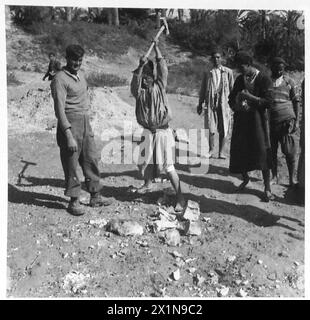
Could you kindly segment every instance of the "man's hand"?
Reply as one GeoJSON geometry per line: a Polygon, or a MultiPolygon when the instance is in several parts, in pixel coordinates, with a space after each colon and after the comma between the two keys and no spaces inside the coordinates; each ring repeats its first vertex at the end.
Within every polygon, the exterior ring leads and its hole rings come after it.
{"type": "Polygon", "coordinates": [[[139,61],[139,65],[142,66],[144,66],[146,63],[148,59],[146,56],[142,56],[139,61]]]}
{"type": "Polygon", "coordinates": [[[76,140],[72,137],[70,138],[68,138],[67,141],[68,150],[71,152],[77,152],[77,144],[76,140]]]}
{"type": "Polygon", "coordinates": [[[292,133],[294,133],[298,131],[299,129],[299,122],[296,118],[293,128],[292,133]]]}
{"type": "Polygon", "coordinates": [[[77,152],[78,148],[77,143],[73,136],[70,128],[68,128],[65,132],[67,139],[67,146],[69,151],[72,152],[77,152]]]}
{"type": "Polygon", "coordinates": [[[154,46],[157,47],[159,42],[159,40],[154,38],[152,41],[153,44],[154,42],[154,46]]]}
{"type": "Polygon", "coordinates": [[[251,100],[253,97],[249,92],[249,91],[245,89],[241,91],[240,94],[240,98],[244,100],[249,99],[247,100],[251,100]]]}
{"type": "Polygon", "coordinates": [[[201,115],[202,111],[202,106],[200,103],[197,107],[197,111],[198,115],[201,115]]]}

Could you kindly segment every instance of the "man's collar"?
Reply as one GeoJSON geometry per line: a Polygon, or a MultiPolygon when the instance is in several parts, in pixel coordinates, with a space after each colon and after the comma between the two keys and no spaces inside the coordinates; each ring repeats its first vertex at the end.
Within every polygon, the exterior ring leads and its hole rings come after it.
{"type": "Polygon", "coordinates": [[[67,75],[71,77],[76,81],[80,81],[80,78],[78,74],[79,73],[75,74],[70,73],[64,66],[63,70],[67,75]]]}

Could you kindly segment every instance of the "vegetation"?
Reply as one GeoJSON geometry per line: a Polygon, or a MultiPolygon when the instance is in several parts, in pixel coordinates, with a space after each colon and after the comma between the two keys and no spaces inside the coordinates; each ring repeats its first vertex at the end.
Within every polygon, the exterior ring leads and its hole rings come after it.
{"type": "Polygon", "coordinates": [[[127,84],[127,80],[123,78],[118,77],[117,75],[95,72],[87,75],[87,83],[89,87],[103,87],[107,86],[108,87],[112,87],[123,86],[127,84]]]}

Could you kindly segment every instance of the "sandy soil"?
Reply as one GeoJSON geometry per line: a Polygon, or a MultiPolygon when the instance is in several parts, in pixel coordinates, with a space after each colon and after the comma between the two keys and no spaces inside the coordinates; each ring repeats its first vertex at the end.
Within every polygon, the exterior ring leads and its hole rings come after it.
{"type": "MultiPolygon", "coordinates": [[[[267,203],[261,201],[263,185],[259,172],[253,172],[251,186],[242,193],[235,193],[235,188],[240,182],[239,177],[230,175],[228,169],[228,160],[211,159],[209,171],[201,175],[193,175],[191,165],[177,165],[179,175],[184,185],[186,198],[199,203],[201,214],[199,220],[202,230],[201,236],[182,236],[178,247],[170,246],[164,241],[160,232],[153,232],[154,217],[158,211],[157,201],[165,192],[169,201],[163,208],[168,209],[174,202],[169,182],[156,183],[153,192],[142,195],[133,195],[126,192],[129,185],[139,186],[141,182],[135,165],[100,164],[101,176],[104,187],[101,193],[114,201],[111,206],[93,209],[88,206],[88,194],[83,190],[82,201],[85,205],[86,215],[77,218],[70,215],[65,210],[69,200],[63,195],[63,177],[55,135],[55,124],[47,84],[38,89],[37,83],[24,93],[9,87],[10,94],[8,108],[9,123],[8,142],[8,181],[9,187],[8,202],[8,248],[7,252],[8,280],[7,295],[11,297],[173,297],[235,297],[239,296],[258,297],[304,297],[304,209],[298,192],[287,190],[287,171],[282,157],[280,163],[280,184],[272,188],[277,200],[267,203]],[[130,219],[139,223],[143,228],[144,234],[136,236],[120,236],[106,230],[103,223],[112,219],[130,219]],[[33,162],[25,170],[20,180],[19,175],[25,165],[23,161],[33,162]],[[171,275],[179,268],[180,278],[175,281],[171,275]],[[29,112],[35,108],[36,112],[29,119],[29,112]],[[41,101],[34,108],[33,101],[41,101]]],[[[103,124],[113,126],[121,117],[134,119],[134,100],[129,95],[129,88],[125,87],[93,93],[95,97],[106,97],[106,103],[97,106],[105,116],[111,104],[116,103],[123,108],[119,113],[110,113],[110,119],[103,124]]],[[[194,98],[177,95],[168,95],[175,116],[171,125],[175,128],[202,128],[203,120],[194,112],[198,101],[194,98]]],[[[98,149],[102,150],[104,143],[96,130],[98,149]]]]}

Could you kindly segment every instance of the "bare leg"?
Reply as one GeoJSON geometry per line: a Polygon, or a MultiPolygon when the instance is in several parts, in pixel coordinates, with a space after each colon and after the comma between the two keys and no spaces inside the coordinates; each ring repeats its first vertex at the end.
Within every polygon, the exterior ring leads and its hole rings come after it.
{"type": "Polygon", "coordinates": [[[222,134],[220,134],[219,137],[219,159],[226,159],[226,156],[224,152],[226,146],[227,140],[227,138],[222,134]]]}
{"type": "Polygon", "coordinates": [[[270,179],[270,170],[268,169],[266,170],[262,170],[262,173],[265,187],[264,194],[264,200],[267,202],[269,202],[269,200],[274,200],[274,197],[271,192],[270,179]]]}
{"type": "Polygon", "coordinates": [[[294,179],[294,175],[297,169],[297,161],[294,159],[292,159],[288,157],[286,159],[289,175],[289,183],[290,187],[294,187],[296,184],[296,180],[294,179]]]}
{"type": "Polygon", "coordinates": [[[208,157],[211,158],[214,156],[215,142],[215,133],[209,133],[209,152],[208,157]]]}
{"type": "Polygon", "coordinates": [[[167,172],[168,177],[173,187],[176,192],[177,198],[177,202],[175,207],[175,211],[182,211],[185,205],[185,201],[184,197],[182,193],[181,183],[179,179],[179,177],[175,169],[174,170],[167,172]]]}

